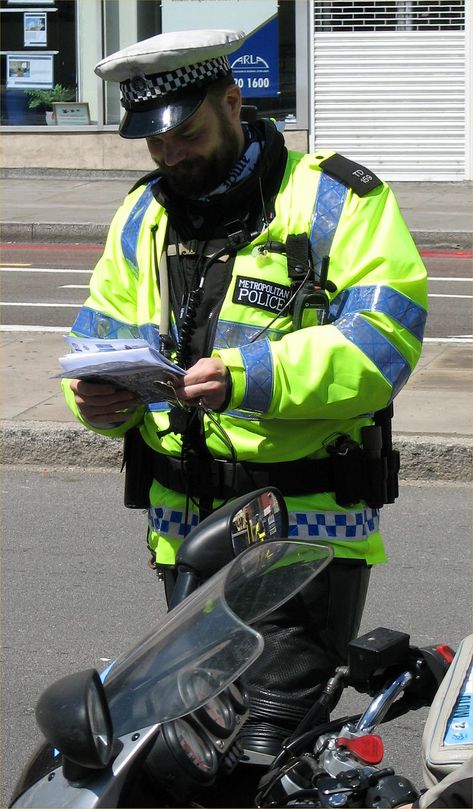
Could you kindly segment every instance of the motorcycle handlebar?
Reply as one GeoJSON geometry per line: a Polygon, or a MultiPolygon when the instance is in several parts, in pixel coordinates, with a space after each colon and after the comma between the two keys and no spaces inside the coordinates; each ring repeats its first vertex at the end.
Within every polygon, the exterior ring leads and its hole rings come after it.
{"type": "Polygon", "coordinates": [[[413,676],[409,671],[405,671],[380,693],[370,704],[359,720],[356,726],[356,731],[370,732],[383,721],[390,707],[398,696],[406,689],[413,680],[413,676]]]}

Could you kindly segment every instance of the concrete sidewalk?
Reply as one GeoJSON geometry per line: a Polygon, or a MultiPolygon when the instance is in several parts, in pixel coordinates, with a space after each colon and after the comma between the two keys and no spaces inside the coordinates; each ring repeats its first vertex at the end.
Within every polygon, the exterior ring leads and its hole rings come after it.
{"type": "MultiPolygon", "coordinates": [[[[62,335],[53,333],[25,334],[2,332],[0,336],[0,371],[3,381],[0,391],[0,433],[3,450],[3,463],[32,463],[65,466],[120,466],[121,441],[106,439],[89,432],[74,420],[63,399],[58,380],[51,377],[60,370],[57,357],[67,351],[62,335]]],[[[427,343],[415,372],[395,402],[394,444],[402,453],[402,476],[408,478],[470,480],[472,467],[472,389],[471,346],[440,343],[427,343]]]]}
{"type": "MultiPolygon", "coordinates": [[[[1,197],[0,224],[2,241],[41,242],[61,242],[103,243],[112,216],[141,174],[130,172],[121,173],[72,171],[68,174],[49,170],[48,173],[24,176],[16,171],[4,169],[0,174],[0,191],[1,197]]],[[[392,186],[407,224],[418,246],[469,250],[472,245],[472,184],[468,182],[392,182],[392,186]]]]}

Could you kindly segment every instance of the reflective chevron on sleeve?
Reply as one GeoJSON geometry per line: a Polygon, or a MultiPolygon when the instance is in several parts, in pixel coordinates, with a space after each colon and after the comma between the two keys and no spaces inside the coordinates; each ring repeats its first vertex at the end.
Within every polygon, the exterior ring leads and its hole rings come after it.
{"type": "Polygon", "coordinates": [[[330,303],[330,322],[336,321],[342,317],[357,312],[376,311],[387,315],[395,320],[422,342],[427,314],[426,310],[401,293],[390,287],[381,285],[373,286],[359,286],[344,290],[330,303]]]}

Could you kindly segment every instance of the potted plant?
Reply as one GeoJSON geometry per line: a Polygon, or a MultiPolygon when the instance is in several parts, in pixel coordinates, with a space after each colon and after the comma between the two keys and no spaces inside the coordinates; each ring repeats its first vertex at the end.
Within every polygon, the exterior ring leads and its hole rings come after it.
{"type": "Polygon", "coordinates": [[[41,109],[45,111],[46,119],[46,124],[55,124],[53,108],[53,102],[74,101],[77,93],[73,87],[66,87],[60,84],[56,84],[50,89],[35,88],[26,89],[25,92],[29,96],[28,107],[31,109],[41,109]]]}

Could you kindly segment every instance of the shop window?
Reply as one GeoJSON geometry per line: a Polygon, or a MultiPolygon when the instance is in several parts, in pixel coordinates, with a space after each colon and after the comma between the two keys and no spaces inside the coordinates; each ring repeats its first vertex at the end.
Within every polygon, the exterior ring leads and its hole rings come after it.
{"type": "MultiPolygon", "coordinates": [[[[120,0],[102,0],[102,8],[104,39],[104,54],[108,55],[135,42],[165,31],[210,28],[243,29],[247,33],[256,30],[242,49],[230,59],[246,105],[257,107],[258,113],[281,120],[296,120],[295,0],[256,0],[250,3],[246,0],[235,0],[223,4],[220,0],[120,0]]],[[[104,92],[105,124],[118,124],[123,111],[120,106],[118,85],[105,83],[104,92]]]]}
{"type": "Polygon", "coordinates": [[[0,44],[1,57],[0,65],[1,101],[0,112],[2,125],[24,126],[47,125],[46,114],[53,111],[52,102],[72,102],[77,100],[76,43],[76,26],[75,22],[76,0],[44,1],[40,3],[34,1],[22,2],[18,0],[0,0],[0,19],[1,23],[0,44]]]}
{"type": "Polygon", "coordinates": [[[301,22],[296,0],[189,0],[103,0],[99,3],[89,0],[0,0],[1,39],[0,43],[1,123],[6,126],[87,125],[98,127],[118,124],[123,113],[118,83],[98,82],[93,68],[101,58],[141,40],[166,31],[199,28],[216,28],[243,29],[249,35],[245,45],[232,56],[231,62],[246,105],[256,107],[260,114],[295,124],[296,117],[296,29],[305,33],[307,18],[301,22]],[[55,119],[51,115],[53,102],[62,102],[55,119]]]}

